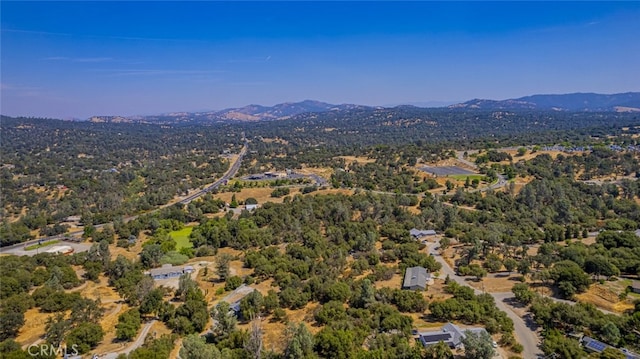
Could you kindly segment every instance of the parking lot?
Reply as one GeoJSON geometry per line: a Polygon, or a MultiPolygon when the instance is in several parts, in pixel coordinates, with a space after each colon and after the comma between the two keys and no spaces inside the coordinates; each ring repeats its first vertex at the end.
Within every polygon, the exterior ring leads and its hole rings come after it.
{"type": "Polygon", "coordinates": [[[439,166],[437,167],[423,166],[419,169],[428,173],[439,176],[458,175],[468,175],[475,174],[475,172],[464,169],[460,167],[454,166],[439,166]]]}

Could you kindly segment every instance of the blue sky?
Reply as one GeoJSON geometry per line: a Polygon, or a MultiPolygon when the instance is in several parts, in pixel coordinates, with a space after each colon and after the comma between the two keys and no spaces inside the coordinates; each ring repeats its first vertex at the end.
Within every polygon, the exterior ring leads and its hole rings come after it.
{"type": "Polygon", "coordinates": [[[311,99],[334,103],[354,103],[368,105],[462,101],[474,98],[505,99],[540,93],[598,92],[607,93],[640,91],[640,2],[208,2],[129,2],[123,1],[15,2],[1,1],[1,114],[83,119],[93,115],[130,115],[185,111],[214,110],[256,103],[266,105],[311,99]]]}

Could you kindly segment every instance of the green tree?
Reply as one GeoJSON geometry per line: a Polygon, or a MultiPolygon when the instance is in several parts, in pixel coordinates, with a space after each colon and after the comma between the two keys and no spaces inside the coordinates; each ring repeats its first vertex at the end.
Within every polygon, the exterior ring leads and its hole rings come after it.
{"type": "Polygon", "coordinates": [[[164,252],[159,244],[151,244],[143,247],[143,248],[140,254],[140,260],[144,268],[154,268],[160,266],[160,261],[164,253],[164,252]]]}
{"type": "Polygon", "coordinates": [[[60,345],[64,339],[66,334],[70,330],[71,326],[69,321],[65,319],[64,313],[58,313],[53,316],[48,318],[46,323],[45,330],[46,334],[47,342],[55,346],[60,345]]]}
{"type": "Polygon", "coordinates": [[[79,353],[83,354],[96,347],[102,340],[104,336],[104,332],[99,324],[91,323],[82,323],[70,331],[66,337],[65,341],[68,347],[77,346],[79,353]]]}
{"type": "Polygon", "coordinates": [[[141,319],[140,314],[137,308],[133,308],[119,315],[118,320],[118,324],[116,324],[116,338],[120,340],[124,340],[128,341],[134,338],[141,326],[141,319]]]}
{"type": "Polygon", "coordinates": [[[211,311],[211,316],[213,317],[214,323],[213,331],[216,336],[221,338],[225,338],[229,335],[235,330],[237,322],[236,318],[233,312],[231,311],[229,303],[224,301],[220,301],[211,311]]]}
{"type": "Polygon", "coordinates": [[[20,329],[25,323],[24,317],[24,313],[20,311],[14,311],[2,310],[0,313],[0,341],[16,337],[20,329]]]}
{"type": "Polygon", "coordinates": [[[180,357],[184,359],[220,359],[221,356],[220,352],[215,345],[207,344],[205,338],[197,334],[192,334],[185,337],[182,341],[182,346],[180,349],[180,357]]]}
{"type": "Polygon", "coordinates": [[[425,351],[423,358],[426,359],[453,359],[453,353],[447,344],[445,344],[442,340],[434,345],[429,346],[425,351]]]}
{"type": "Polygon", "coordinates": [[[475,332],[465,331],[465,336],[462,340],[464,347],[465,358],[470,359],[491,359],[495,355],[495,351],[492,345],[492,337],[485,331],[475,332]]]}
{"type": "Polygon", "coordinates": [[[223,253],[216,256],[216,273],[219,277],[221,281],[226,281],[230,274],[230,263],[233,258],[230,254],[223,253]]]}
{"type": "Polygon", "coordinates": [[[518,263],[515,259],[511,258],[506,258],[508,259],[505,259],[503,264],[504,264],[506,270],[511,274],[513,271],[513,270],[517,268],[518,264],[518,263]]]}
{"type": "Polygon", "coordinates": [[[346,330],[336,330],[329,327],[325,327],[317,334],[314,340],[315,344],[315,351],[321,356],[327,358],[347,359],[351,357],[357,345],[352,331],[346,330]]]}
{"type": "Polygon", "coordinates": [[[251,320],[256,317],[260,315],[260,312],[263,305],[263,296],[259,291],[255,290],[249,294],[242,298],[240,302],[240,317],[245,320],[251,320]]]}
{"type": "Polygon", "coordinates": [[[313,351],[314,345],[314,338],[304,323],[302,322],[296,324],[290,322],[285,331],[285,347],[283,355],[285,359],[304,359],[315,358],[315,355],[313,351]]]}

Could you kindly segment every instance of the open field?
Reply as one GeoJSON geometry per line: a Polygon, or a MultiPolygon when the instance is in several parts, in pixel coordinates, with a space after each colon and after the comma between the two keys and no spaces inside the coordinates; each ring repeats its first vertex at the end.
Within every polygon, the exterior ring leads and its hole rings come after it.
{"type": "Polygon", "coordinates": [[[189,240],[189,236],[193,230],[193,226],[187,226],[177,231],[173,231],[168,234],[175,240],[177,245],[176,248],[178,251],[183,248],[192,248],[193,244],[189,240]]]}
{"type": "Polygon", "coordinates": [[[369,163],[374,163],[375,159],[359,156],[338,156],[334,158],[342,158],[347,164],[351,164],[355,162],[362,164],[369,163]]]}
{"type": "Polygon", "coordinates": [[[478,180],[483,180],[483,179],[485,176],[481,174],[459,174],[455,175],[449,175],[450,178],[460,181],[466,181],[467,177],[468,178],[471,180],[477,179],[478,180]]]}

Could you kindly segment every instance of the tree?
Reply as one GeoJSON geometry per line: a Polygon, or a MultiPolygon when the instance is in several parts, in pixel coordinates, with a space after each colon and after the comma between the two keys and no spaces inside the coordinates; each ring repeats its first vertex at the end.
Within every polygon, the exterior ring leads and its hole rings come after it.
{"type": "Polygon", "coordinates": [[[158,314],[161,308],[163,301],[163,289],[157,288],[147,294],[142,301],[140,305],[140,310],[139,308],[141,314],[158,314]]]}
{"type": "Polygon", "coordinates": [[[249,294],[242,298],[240,302],[240,315],[242,319],[247,320],[251,320],[257,316],[259,316],[263,303],[263,297],[259,291],[255,290],[249,294]]]}
{"type": "Polygon", "coordinates": [[[602,328],[602,338],[608,343],[614,346],[617,346],[622,337],[619,328],[612,322],[607,322],[602,328]]]}
{"type": "Polygon", "coordinates": [[[186,301],[186,296],[189,291],[198,288],[197,284],[191,277],[191,273],[185,273],[180,276],[178,290],[176,288],[175,297],[182,301],[186,301]]]}
{"type": "Polygon", "coordinates": [[[584,358],[584,352],[577,341],[567,337],[562,333],[557,330],[553,329],[545,336],[545,339],[542,344],[541,348],[546,355],[550,355],[556,353],[560,358],[571,359],[579,359],[584,358]]]}
{"type": "Polygon", "coordinates": [[[428,359],[453,359],[453,353],[447,344],[442,341],[440,341],[434,345],[429,346],[425,351],[423,358],[428,359]]]}
{"type": "Polygon", "coordinates": [[[518,263],[517,268],[518,273],[523,274],[521,275],[525,276],[530,273],[531,273],[531,262],[527,259],[523,259],[518,263]]]}
{"type": "Polygon", "coordinates": [[[62,343],[67,332],[70,328],[70,323],[65,318],[64,313],[57,313],[56,315],[48,318],[46,324],[45,329],[47,342],[57,347],[62,343]]]}
{"type": "Polygon", "coordinates": [[[160,266],[160,261],[164,253],[160,245],[158,244],[152,244],[144,246],[140,254],[140,260],[144,268],[154,268],[160,266]]]}
{"type": "Polygon", "coordinates": [[[134,338],[141,326],[141,321],[140,314],[137,308],[133,308],[119,315],[118,320],[118,324],[116,324],[116,337],[120,340],[126,340],[128,341],[134,338]]]}
{"type": "Polygon", "coordinates": [[[211,315],[213,318],[214,324],[213,331],[215,335],[225,339],[230,333],[234,331],[236,327],[237,321],[233,312],[231,311],[229,303],[224,301],[220,301],[211,311],[211,315]]]}
{"type": "Polygon", "coordinates": [[[516,300],[524,304],[530,304],[535,297],[535,293],[530,290],[528,284],[524,283],[518,283],[513,286],[512,291],[514,294],[516,300]]]}
{"type": "Polygon", "coordinates": [[[8,308],[4,308],[0,313],[0,341],[16,337],[20,329],[25,323],[23,311],[9,310],[8,308]]]}
{"type": "Polygon", "coordinates": [[[301,359],[314,358],[315,356],[313,352],[314,343],[314,339],[304,323],[302,322],[296,324],[290,322],[285,331],[285,338],[286,342],[284,352],[284,359],[301,359]]]}
{"type": "Polygon", "coordinates": [[[555,264],[551,271],[550,270],[551,277],[555,282],[563,296],[567,298],[572,297],[577,292],[583,292],[587,289],[591,282],[590,278],[582,269],[579,265],[572,261],[568,260],[564,260],[555,264]]]}
{"type": "Polygon", "coordinates": [[[204,338],[197,334],[192,334],[185,337],[182,342],[182,346],[179,353],[181,358],[186,359],[220,359],[221,356],[220,352],[215,345],[207,344],[204,338]]]}
{"type": "Polygon", "coordinates": [[[70,331],[68,335],[66,336],[65,341],[68,347],[72,347],[77,346],[78,352],[83,354],[95,347],[101,342],[104,336],[104,332],[99,324],[89,323],[82,323],[70,331]]]}
{"type": "Polygon", "coordinates": [[[329,357],[339,359],[346,359],[351,357],[354,349],[358,344],[354,342],[355,338],[353,332],[348,330],[337,330],[329,327],[325,327],[317,334],[314,340],[315,342],[315,351],[323,357],[327,358],[329,357]]]}
{"type": "Polygon", "coordinates": [[[244,348],[251,358],[255,359],[259,359],[261,358],[263,342],[262,336],[263,334],[262,329],[260,323],[260,318],[252,320],[251,327],[249,332],[249,336],[244,345],[244,348]]]}
{"type": "Polygon", "coordinates": [[[468,330],[464,332],[465,336],[462,340],[464,347],[465,358],[470,359],[491,359],[495,355],[495,351],[492,345],[492,337],[485,331],[473,332],[468,330]]]}
{"type": "Polygon", "coordinates": [[[220,279],[220,281],[226,281],[230,274],[230,263],[233,258],[230,254],[226,253],[222,253],[217,256],[216,261],[216,272],[220,279]]]}
{"type": "Polygon", "coordinates": [[[235,194],[233,194],[231,200],[230,204],[229,205],[230,208],[236,208],[238,207],[238,203],[235,194]]]}
{"type": "Polygon", "coordinates": [[[73,325],[77,325],[83,323],[98,323],[102,317],[104,313],[105,309],[101,307],[100,299],[94,300],[83,298],[83,299],[76,301],[72,304],[71,310],[71,314],[69,319],[73,325]]]}
{"type": "Polygon", "coordinates": [[[518,264],[518,263],[515,259],[511,258],[506,258],[508,259],[505,259],[503,264],[504,264],[506,270],[511,274],[513,271],[513,270],[517,268],[518,264]]]}

